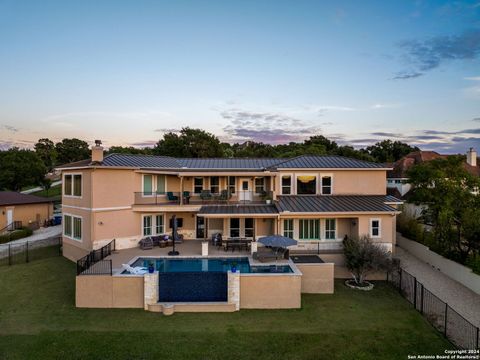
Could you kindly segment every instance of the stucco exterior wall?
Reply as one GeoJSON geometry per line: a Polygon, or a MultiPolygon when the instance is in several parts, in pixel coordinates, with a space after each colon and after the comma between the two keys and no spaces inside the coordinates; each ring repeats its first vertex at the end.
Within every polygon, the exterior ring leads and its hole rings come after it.
{"type": "Polygon", "coordinates": [[[85,169],[83,170],[66,170],[62,172],[62,177],[63,181],[62,186],[62,205],[65,209],[67,207],[71,207],[92,208],[92,177],[93,169],[85,169]],[[63,195],[64,193],[65,182],[64,179],[67,174],[82,174],[82,197],[67,196],[63,195]]]}
{"type": "Polygon", "coordinates": [[[334,263],[320,263],[318,264],[296,264],[297,268],[301,271],[302,275],[301,282],[301,293],[311,293],[332,294],[334,291],[334,263]]]}
{"type": "Polygon", "coordinates": [[[301,275],[259,275],[241,274],[240,279],[240,308],[259,309],[276,309],[297,308],[301,308],[301,275]]]}
{"type": "Polygon", "coordinates": [[[45,220],[50,218],[53,214],[53,203],[43,203],[39,204],[28,204],[16,205],[0,206],[0,229],[1,229],[7,226],[7,210],[9,209],[13,210],[13,221],[21,221],[23,226],[28,226],[32,222],[39,221],[39,225],[42,226],[45,220]]]}
{"type": "Polygon", "coordinates": [[[62,251],[62,255],[66,258],[70,260],[75,262],[82,257],[86,255],[91,251],[70,243],[63,238],[62,251]]]}
{"type": "Polygon", "coordinates": [[[87,308],[144,308],[144,296],[143,292],[144,282],[144,277],[124,276],[85,275],[76,277],[76,306],[87,308]]]}

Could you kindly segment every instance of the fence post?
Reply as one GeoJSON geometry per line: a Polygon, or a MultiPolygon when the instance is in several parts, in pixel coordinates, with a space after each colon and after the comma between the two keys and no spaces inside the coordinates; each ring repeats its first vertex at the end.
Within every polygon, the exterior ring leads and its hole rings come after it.
{"type": "Polygon", "coordinates": [[[476,329],[476,349],[480,349],[479,343],[480,339],[480,329],[478,326],[476,329]]]}
{"type": "Polygon", "coordinates": [[[29,263],[29,243],[30,242],[26,241],[26,263],[29,263]]]}
{"type": "Polygon", "coordinates": [[[401,293],[402,287],[402,268],[400,268],[399,273],[399,290],[401,293]]]}
{"type": "MultiPolygon", "coordinates": [[[[113,274],[112,267],[112,260],[109,260],[110,266],[110,276],[114,275],[113,274]]],[[[478,331],[478,328],[477,329],[478,331]]]]}
{"type": "Polygon", "coordinates": [[[8,264],[11,265],[12,265],[11,260],[11,244],[9,244],[8,249],[8,264]]]}
{"type": "Polygon", "coordinates": [[[422,283],[421,285],[421,314],[425,313],[424,312],[424,287],[422,283]]]}
{"type": "Polygon", "coordinates": [[[417,310],[417,280],[415,276],[414,279],[414,297],[413,301],[414,309],[417,310]]]}
{"type": "Polygon", "coordinates": [[[447,336],[447,323],[448,307],[448,303],[446,303],[445,306],[444,323],[444,335],[447,336]]]}

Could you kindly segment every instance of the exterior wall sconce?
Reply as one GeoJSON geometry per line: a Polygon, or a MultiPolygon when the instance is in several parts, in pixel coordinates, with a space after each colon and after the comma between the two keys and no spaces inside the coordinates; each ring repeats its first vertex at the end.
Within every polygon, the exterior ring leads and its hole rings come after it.
{"type": "Polygon", "coordinates": [[[100,221],[99,220],[98,225],[103,225],[103,223],[104,222],[100,221]]]}
{"type": "Polygon", "coordinates": [[[352,226],[356,226],[357,224],[355,220],[352,220],[352,226]]]}

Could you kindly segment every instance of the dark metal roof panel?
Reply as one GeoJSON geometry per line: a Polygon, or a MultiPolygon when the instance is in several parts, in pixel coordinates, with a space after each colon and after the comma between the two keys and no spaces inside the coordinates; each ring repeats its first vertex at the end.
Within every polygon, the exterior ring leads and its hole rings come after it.
{"type": "Polygon", "coordinates": [[[391,212],[397,210],[384,203],[389,201],[387,196],[381,195],[359,195],[325,196],[279,196],[278,205],[280,212],[288,211],[293,213],[296,212],[300,213],[333,212],[391,212]]]}
{"type": "Polygon", "coordinates": [[[171,157],[159,156],[138,155],[120,154],[112,154],[105,157],[102,163],[103,166],[135,167],[144,168],[160,168],[177,169],[181,167],[177,159],[171,157]]]}
{"type": "Polygon", "coordinates": [[[189,169],[263,169],[271,166],[280,161],[279,159],[259,158],[180,158],[178,160],[182,167],[185,167],[189,169]]]}
{"type": "Polygon", "coordinates": [[[29,194],[25,194],[17,192],[9,191],[0,191],[0,205],[19,205],[24,204],[45,203],[49,203],[54,201],[51,199],[38,196],[29,194]]]}
{"type": "Polygon", "coordinates": [[[199,214],[233,214],[276,214],[278,213],[277,209],[275,205],[268,205],[263,205],[206,205],[201,207],[199,214]]]}
{"type": "Polygon", "coordinates": [[[356,159],[333,155],[317,156],[313,156],[305,155],[279,162],[275,167],[280,169],[283,168],[353,168],[357,169],[366,168],[384,168],[384,164],[375,163],[356,159]]]}

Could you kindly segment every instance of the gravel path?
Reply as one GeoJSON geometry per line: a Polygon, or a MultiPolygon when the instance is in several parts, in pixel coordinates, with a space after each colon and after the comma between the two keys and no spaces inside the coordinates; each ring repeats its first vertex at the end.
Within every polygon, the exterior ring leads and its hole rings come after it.
{"type": "Polygon", "coordinates": [[[52,237],[56,236],[60,236],[62,233],[62,225],[56,225],[58,226],[53,226],[45,228],[41,228],[35,231],[34,232],[31,236],[9,242],[9,244],[17,244],[24,243],[27,241],[31,242],[34,241],[43,240],[52,237]]]}
{"type": "Polygon", "coordinates": [[[400,258],[401,262],[401,267],[409,273],[416,277],[419,282],[423,283],[424,286],[442,300],[446,302],[454,309],[468,320],[475,325],[480,327],[480,296],[466,287],[425,263],[420,260],[404,249],[396,247],[396,257],[400,258]]]}

